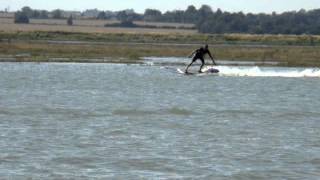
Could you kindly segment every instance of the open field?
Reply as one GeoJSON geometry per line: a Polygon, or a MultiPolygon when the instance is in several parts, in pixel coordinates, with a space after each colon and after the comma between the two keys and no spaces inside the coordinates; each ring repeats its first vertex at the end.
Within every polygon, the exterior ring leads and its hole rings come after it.
{"type": "MultiPolygon", "coordinates": [[[[168,29],[131,28],[103,27],[99,26],[100,21],[80,20],[80,22],[87,25],[70,26],[59,24],[60,20],[56,22],[58,24],[15,24],[11,22],[6,22],[9,20],[5,18],[0,18],[0,40],[7,39],[40,40],[53,40],[76,41],[82,40],[89,41],[138,42],[152,42],[154,43],[163,42],[189,44],[202,44],[206,43],[213,44],[227,44],[250,45],[282,45],[315,46],[320,45],[320,35],[262,35],[240,34],[202,34],[198,33],[194,30],[168,29]],[[97,25],[98,26],[93,26],[89,25],[90,22],[97,25]]],[[[56,21],[53,19],[52,23],[56,21]]]]}
{"type": "MultiPolygon", "coordinates": [[[[102,27],[106,24],[120,23],[116,20],[108,20],[88,19],[74,19],[73,21],[74,25],[79,26],[89,26],[102,27]]],[[[175,28],[182,27],[191,28],[195,27],[195,25],[186,23],[185,24],[179,23],[175,23],[155,22],[137,21],[133,22],[139,25],[152,25],[161,27],[165,26],[172,27],[177,27],[175,28]]],[[[30,19],[30,24],[39,25],[43,24],[44,25],[67,25],[67,23],[66,19],[30,19]]],[[[4,23],[5,24],[13,24],[14,19],[11,17],[7,18],[0,18],[0,24],[4,23]]]]}
{"type": "Polygon", "coordinates": [[[162,27],[164,26],[173,27],[169,29],[161,28],[154,29],[146,28],[122,28],[104,27],[105,24],[111,24],[116,23],[119,21],[103,20],[73,20],[74,26],[68,26],[66,20],[62,19],[56,20],[58,19],[31,19],[29,24],[14,24],[13,19],[11,18],[0,18],[0,31],[8,32],[27,31],[25,32],[36,31],[55,31],[74,32],[97,33],[134,33],[134,34],[138,33],[142,34],[146,33],[163,34],[177,33],[182,34],[193,34],[197,32],[196,30],[182,29],[173,29],[180,27],[192,28],[195,25],[191,24],[167,23],[159,23],[145,22],[139,21],[134,23],[140,25],[150,25],[162,27]]]}

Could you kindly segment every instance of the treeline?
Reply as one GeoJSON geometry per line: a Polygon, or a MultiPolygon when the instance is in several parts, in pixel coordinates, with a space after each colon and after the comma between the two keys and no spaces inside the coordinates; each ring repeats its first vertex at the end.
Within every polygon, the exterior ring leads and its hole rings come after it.
{"type": "MultiPolygon", "coordinates": [[[[186,23],[195,24],[196,29],[201,33],[210,33],[214,34],[231,33],[262,34],[294,34],[298,35],[303,34],[320,34],[320,9],[312,10],[308,11],[304,10],[287,12],[279,14],[276,13],[268,14],[263,13],[257,14],[239,12],[235,13],[226,12],[219,9],[214,11],[209,5],[202,5],[198,10],[195,6],[191,5],[185,10],[180,10],[168,11],[164,13],[156,9],[146,9],[142,15],[131,10],[126,10],[114,12],[110,11],[98,11],[97,9],[83,12],[77,12],[78,16],[85,18],[98,19],[108,19],[122,21],[118,24],[129,27],[134,26],[133,21],[163,22],[186,23]]],[[[29,7],[25,7],[16,13],[16,18],[17,22],[22,20],[27,22],[26,18],[53,18],[57,19],[66,18],[73,15],[72,12],[57,10],[50,12],[42,10],[33,10],[29,7]]]]}
{"type": "Polygon", "coordinates": [[[69,16],[65,18],[64,11],[57,9],[50,12],[45,10],[34,10],[29,7],[24,7],[19,11],[15,12],[14,22],[17,23],[29,23],[29,19],[31,18],[36,19],[47,19],[51,18],[56,19],[67,19],[67,23],[68,25],[72,25],[73,23],[73,19],[72,14],[69,14],[69,16]]]}
{"type": "Polygon", "coordinates": [[[207,5],[203,5],[201,8],[197,9],[193,6],[189,6],[185,11],[178,10],[174,11],[170,11],[163,14],[160,11],[156,10],[147,9],[144,14],[144,20],[149,21],[164,22],[191,23],[195,24],[199,32],[204,33],[222,34],[223,33],[235,33],[258,34],[294,34],[298,35],[305,34],[320,34],[320,9],[308,11],[304,10],[281,13],[281,14],[274,13],[270,14],[261,13],[257,14],[238,12],[236,13],[224,12],[220,9],[213,11],[211,7],[207,5]]]}

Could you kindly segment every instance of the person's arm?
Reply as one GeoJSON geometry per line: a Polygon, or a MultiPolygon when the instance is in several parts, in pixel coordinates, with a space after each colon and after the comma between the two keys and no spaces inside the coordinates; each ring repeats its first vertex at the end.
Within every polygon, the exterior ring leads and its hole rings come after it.
{"type": "Polygon", "coordinates": [[[208,49],[208,54],[210,57],[214,65],[217,65],[216,62],[215,62],[213,57],[210,51],[208,49]]]}
{"type": "Polygon", "coordinates": [[[198,51],[196,50],[192,52],[188,57],[190,58],[198,51]]]}

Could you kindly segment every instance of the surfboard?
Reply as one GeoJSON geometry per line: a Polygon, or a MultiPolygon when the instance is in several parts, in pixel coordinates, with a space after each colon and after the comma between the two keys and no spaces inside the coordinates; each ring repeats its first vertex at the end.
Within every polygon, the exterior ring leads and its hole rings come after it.
{"type": "Polygon", "coordinates": [[[184,71],[178,68],[177,71],[179,74],[190,75],[194,75],[196,73],[187,72],[187,73],[184,71]]]}
{"type": "Polygon", "coordinates": [[[177,71],[179,74],[190,75],[195,75],[199,74],[197,75],[206,74],[218,74],[220,71],[219,70],[214,68],[210,68],[201,73],[196,72],[198,73],[188,72],[186,74],[186,72],[178,68],[177,71]]]}

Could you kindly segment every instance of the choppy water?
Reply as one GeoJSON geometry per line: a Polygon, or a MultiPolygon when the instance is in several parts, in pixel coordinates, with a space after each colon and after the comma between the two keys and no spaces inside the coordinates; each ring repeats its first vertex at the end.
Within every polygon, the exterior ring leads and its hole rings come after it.
{"type": "MultiPolygon", "coordinates": [[[[312,78],[300,76],[289,77],[273,77],[270,72],[277,73],[281,76],[304,72],[305,69],[238,67],[219,67],[225,73],[220,76],[184,76],[168,69],[155,66],[100,64],[52,64],[20,63],[0,63],[0,177],[4,179],[141,179],[272,179],[320,179],[320,172],[320,77],[312,78]],[[256,76],[262,75],[266,77],[254,77],[253,71],[259,72],[256,76]]],[[[313,75],[317,73],[317,69],[310,69],[313,75]]]]}

